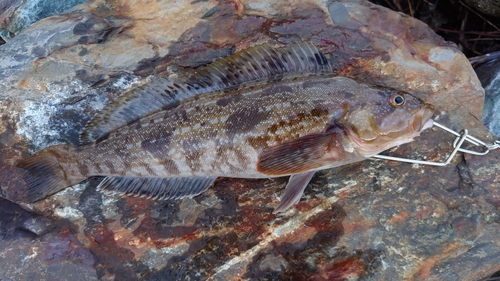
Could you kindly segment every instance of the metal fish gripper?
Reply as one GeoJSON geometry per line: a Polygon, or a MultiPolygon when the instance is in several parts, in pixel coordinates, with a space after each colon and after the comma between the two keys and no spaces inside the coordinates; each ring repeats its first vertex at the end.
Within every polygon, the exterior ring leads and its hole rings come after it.
{"type": "Polygon", "coordinates": [[[462,130],[460,133],[453,130],[441,124],[434,122],[434,126],[435,126],[443,130],[456,136],[455,140],[453,142],[453,150],[445,162],[439,162],[420,160],[404,158],[388,156],[384,155],[376,155],[371,157],[373,158],[382,159],[403,162],[417,164],[429,165],[436,166],[445,166],[449,164],[452,160],[455,155],[459,152],[471,154],[476,155],[486,155],[489,151],[500,148],[500,140],[496,140],[493,144],[488,144],[476,138],[469,134],[467,129],[462,130]],[[465,149],[461,147],[465,142],[471,143],[476,146],[483,146],[483,151],[477,151],[473,150],[465,149]]]}

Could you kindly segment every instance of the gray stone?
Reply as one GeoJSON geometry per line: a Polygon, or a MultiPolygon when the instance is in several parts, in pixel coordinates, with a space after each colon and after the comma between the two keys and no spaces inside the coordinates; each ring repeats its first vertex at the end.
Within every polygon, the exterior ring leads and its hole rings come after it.
{"type": "MultiPolygon", "coordinates": [[[[465,280],[481,280],[500,269],[499,221],[500,193],[496,184],[500,181],[499,151],[493,151],[485,156],[458,155],[447,167],[431,167],[386,161],[370,160],[318,173],[306,190],[304,198],[292,209],[281,215],[271,214],[287,180],[283,178],[265,180],[219,179],[213,188],[196,198],[173,201],[156,201],[102,194],[94,190],[100,179],[92,178],[33,204],[24,203],[23,172],[14,166],[18,160],[48,146],[60,143],[78,143],[78,135],[86,121],[109,101],[133,86],[148,82],[151,75],[182,79],[194,72],[196,68],[228,54],[265,41],[277,46],[300,40],[312,42],[328,56],[338,74],[411,92],[436,106],[436,120],[455,129],[469,129],[473,135],[488,142],[496,139],[481,122],[484,92],[472,68],[463,54],[419,21],[363,1],[298,1],[284,2],[164,1],[130,0],[104,2],[96,0],[74,8],[73,12],[44,19],[25,29],[0,48],[0,90],[0,196],[0,223],[1,279],[52,279],[66,275],[74,279],[141,279],[194,280],[289,279],[444,280],[459,277],[465,280]]],[[[436,129],[430,129],[414,142],[391,151],[391,155],[438,160],[450,152],[453,138],[436,129]]]]}
{"type": "Polygon", "coordinates": [[[471,6],[482,13],[492,16],[500,17],[500,5],[499,1],[495,0],[464,0],[466,4],[470,5],[471,6]]]}
{"type": "Polygon", "coordinates": [[[89,1],[87,0],[75,0],[61,1],[39,0],[7,0],[0,2],[0,36],[8,41],[10,39],[31,24],[45,18],[59,14],[77,5],[89,1]]]}
{"type": "Polygon", "coordinates": [[[481,82],[485,90],[485,99],[483,115],[483,121],[486,127],[493,133],[500,138],[500,60],[494,60],[496,61],[489,62],[478,67],[477,67],[476,71],[481,82]]]}

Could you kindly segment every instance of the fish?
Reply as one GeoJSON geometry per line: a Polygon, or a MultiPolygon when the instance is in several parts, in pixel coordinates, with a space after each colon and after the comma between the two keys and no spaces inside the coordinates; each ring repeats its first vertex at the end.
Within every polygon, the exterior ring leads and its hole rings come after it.
{"type": "Polygon", "coordinates": [[[88,122],[81,135],[81,145],[61,144],[46,148],[20,161],[17,166],[25,171],[26,197],[29,202],[35,202],[93,176],[105,176],[96,189],[101,191],[160,200],[194,197],[206,191],[219,177],[242,178],[266,178],[290,176],[284,192],[274,213],[284,212],[298,202],[316,171],[362,161],[390,148],[412,141],[433,124],[434,107],[410,93],[345,77],[334,72],[326,56],[311,42],[299,42],[276,48],[268,44],[257,45],[217,60],[199,70],[189,79],[182,81],[154,76],[150,82],[124,93],[88,122]]]}

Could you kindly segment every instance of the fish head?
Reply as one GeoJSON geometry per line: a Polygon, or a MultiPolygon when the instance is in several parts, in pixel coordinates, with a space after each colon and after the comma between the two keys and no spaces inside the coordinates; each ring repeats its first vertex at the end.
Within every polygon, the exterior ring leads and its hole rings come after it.
{"type": "Polygon", "coordinates": [[[367,96],[347,113],[345,117],[349,136],[359,148],[363,156],[370,157],[392,147],[412,141],[416,137],[425,129],[432,127],[433,123],[432,117],[434,112],[434,107],[424,102],[420,99],[406,92],[384,88],[380,88],[373,94],[367,96]]]}

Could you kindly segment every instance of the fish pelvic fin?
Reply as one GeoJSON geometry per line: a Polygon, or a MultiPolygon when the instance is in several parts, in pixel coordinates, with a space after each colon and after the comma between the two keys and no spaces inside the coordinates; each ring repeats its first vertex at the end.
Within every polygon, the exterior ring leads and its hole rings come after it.
{"type": "Polygon", "coordinates": [[[276,213],[284,212],[299,201],[306,187],[316,172],[317,171],[310,171],[302,173],[298,174],[295,174],[291,176],[283,194],[280,198],[280,202],[273,212],[273,214],[278,214],[276,213]]]}
{"type": "Polygon", "coordinates": [[[20,161],[16,166],[26,171],[24,179],[27,185],[26,194],[26,200],[30,202],[38,201],[65,188],[76,184],[86,179],[86,176],[68,176],[67,172],[61,167],[61,157],[72,145],[58,145],[43,150],[35,154],[20,161]]]}

